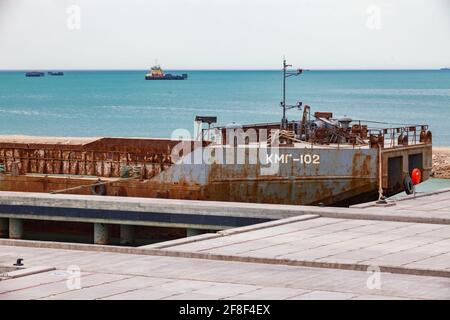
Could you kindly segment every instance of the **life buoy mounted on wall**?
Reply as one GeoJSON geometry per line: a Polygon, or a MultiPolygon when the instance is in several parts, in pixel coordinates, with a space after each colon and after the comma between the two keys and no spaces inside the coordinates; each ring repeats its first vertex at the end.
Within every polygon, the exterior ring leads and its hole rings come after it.
{"type": "Polygon", "coordinates": [[[411,177],[413,185],[416,185],[421,183],[422,181],[422,174],[421,169],[417,168],[414,168],[411,173],[411,177]]]}
{"type": "Polygon", "coordinates": [[[95,184],[91,186],[91,191],[92,195],[106,195],[106,188],[104,184],[101,183],[103,182],[99,179],[96,184],[95,184]]]}
{"type": "Polygon", "coordinates": [[[409,174],[408,174],[404,177],[403,182],[404,191],[408,194],[408,195],[413,194],[414,191],[413,182],[409,174]]]}

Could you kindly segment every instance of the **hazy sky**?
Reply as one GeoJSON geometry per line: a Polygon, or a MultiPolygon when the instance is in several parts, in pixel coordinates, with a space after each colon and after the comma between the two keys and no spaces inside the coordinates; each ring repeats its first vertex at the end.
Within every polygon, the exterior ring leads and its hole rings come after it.
{"type": "Polygon", "coordinates": [[[438,68],[450,65],[450,0],[212,0],[0,0],[0,69],[148,69],[157,58],[163,67],[173,69],[262,69],[279,68],[284,54],[292,64],[308,68],[332,69],[353,68],[438,68]]]}

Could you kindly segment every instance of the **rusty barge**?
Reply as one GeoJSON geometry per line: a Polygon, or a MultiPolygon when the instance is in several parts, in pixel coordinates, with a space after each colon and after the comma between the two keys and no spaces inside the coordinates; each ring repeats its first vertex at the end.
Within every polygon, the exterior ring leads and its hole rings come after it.
{"type": "MultiPolygon", "coordinates": [[[[287,121],[285,112],[288,107],[283,96],[283,118],[281,122],[243,125],[234,123],[226,126],[210,127],[217,121],[216,117],[197,117],[198,133],[195,138],[186,140],[134,138],[72,138],[13,136],[0,136],[0,191],[9,191],[85,194],[118,196],[269,203],[303,205],[348,205],[388,197],[404,191],[412,192],[410,173],[415,169],[420,170],[422,182],[430,177],[432,165],[432,135],[427,125],[388,126],[384,127],[346,117],[336,119],[331,112],[312,112],[309,106],[299,103],[295,106],[303,111],[297,120],[287,121]]],[[[284,61],[284,75],[286,79],[290,74],[284,61]]]]}
{"type": "MultiPolygon", "coordinates": [[[[220,142],[182,141],[159,139],[105,138],[50,138],[19,136],[0,136],[0,191],[9,191],[88,194],[141,197],[293,204],[322,204],[329,205],[349,204],[378,199],[380,180],[383,196],[390,196],[403,191],[405,178],[417,167],[422,171],[423,181],[429,178],[431,170],[431,141],[426,126],[382,130],[377,137],[372,134],[364,140],[365,135],[355,124],[350,130],[352,136],[356,131],[368,145],[306,143],[289,141],[290,137],[282,139],[275,153],[261,143],[236,146],[227,144],[226,137],[220,142]],[[223,153],[225,159],[229,151],[235,154],[241,152],[246,156],[245,163],[216,163],[217,154],[223,153]],[[172,160],[172,149],[179,144],[192,148],[193,152],[182,157],[182,161],[176,164],[172,160]],[[400,134],[401,130],[408,130],[408,135],[400,140],[391,138],[400,134]],[[210,157],[201,163],[193,161],[194,157],[205,157],[205,152],[210,157]],[[258,152],[257,161],[249,161],[252,149],[258,152]],[[277,172],[267,171],[271,164],[277,172]],[[265,160],[258,156],[264,150],[265,160]]],[[[243,127],[244,133],[257,126],[243,127]]],[[[271,124],[261,125],[270,128],[271,124]]]]}

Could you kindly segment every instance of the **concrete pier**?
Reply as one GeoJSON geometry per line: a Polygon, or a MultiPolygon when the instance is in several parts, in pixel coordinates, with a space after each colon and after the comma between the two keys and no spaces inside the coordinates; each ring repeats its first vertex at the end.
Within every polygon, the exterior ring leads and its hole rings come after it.
{"type": "Polygon", "coordinates": [[[9,219],[7,218],[0,218],[0,238],[8,237],[9,235],[9,219]]]}
{"type": "Polygon", "coordinates": [[[22,239],[23,237],[23,220],[21,219],[10,218],[9,221],[9,238],[12,239],[22,239]]]}
{"type": "MultiPolygon", "coordinates": [[[[0,239],[0,266],[11,266],[19,257],[25,259],[27,268],[51,267],[57,270],[18,278],[1,279],[0,300],[13,299],[187,299],[191,300],[228,299],[397,299],[450,299],[450,189],[438,192],[389,201],[386,206],[370,203],[352,208],[331,208],[280,206],[245,204],[230,204],[232,210],[241,205],[241,214],[256,208],[263,214],[269,214],[266,210],[298,212],[297,216],[238,228],[233,228],[141,247],[107,246],[71,243],[0,239]],[[80,290],[69,289],[60,274],[72,265],[80,266],[82,286],[80,290]]],[[[96,222],[101,235],[107,235],[106,226],[96,222]]]]}
{"type": "Polygon", "coordinates": [[[130,245],[134,244],[135,240],[135,227],[131,225],[120,225],[120,244],[125,245],[130,245]]]}
{"type": "Polygon", "coordinates": [[[94,244],[103,245],[105,245],[109,243],[109,228],[107,224],[99,223],[95,223],[94,226],[94,244]]]}
{"type": "Polygon", "coordinates": [[[83,195],[61,194],[56,195],[42,193],[10,192],[0,191],[0,218],[17,218],[50,221],[77,222],[143,226],[186,228],[208,230],[221,230],[255,224],[295,216],[300,213],[296,210],[279,210],[279,206],[264,210],[265,205],[207,201],[122,197],[105,196],[97,197],[83,195]]]}

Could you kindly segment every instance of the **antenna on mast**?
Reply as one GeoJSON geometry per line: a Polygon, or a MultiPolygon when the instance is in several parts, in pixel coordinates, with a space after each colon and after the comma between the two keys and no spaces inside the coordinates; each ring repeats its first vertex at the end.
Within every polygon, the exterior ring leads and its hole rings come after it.
{"type": "Polygon", "coordinates": [[[288,121],[286,117],[286,110],[294,108],[296,108],[300,109],[302,102],[299,102],[295,105],[286,105],[286,78],[293,76],[297,76],[303,73],[303,69],[298,69],[294,71],[288,71],[287,69],[293,66],[286,63],[286,61],[285,56],[283,56],[283,99],[281,103],[280,101],[280,105],[283,109],[283,116],[281,120],[281,125],[282,129],[287,129],[287,125],[288,121]]]}

